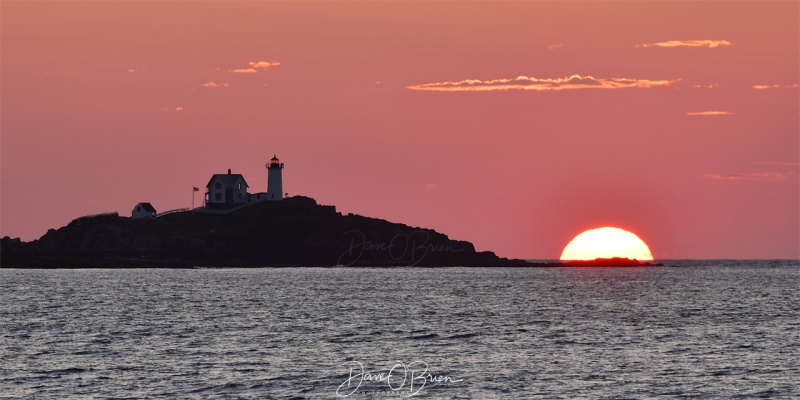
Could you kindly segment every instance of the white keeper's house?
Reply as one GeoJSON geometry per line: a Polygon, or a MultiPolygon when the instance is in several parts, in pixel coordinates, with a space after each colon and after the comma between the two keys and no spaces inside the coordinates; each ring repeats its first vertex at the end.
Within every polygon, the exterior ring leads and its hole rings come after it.
{"type": "Polygon", "coordinates": [[[241,174],[232,174],[230,168],[226,174],[214,174],[206,186],[207,190],[205,194],[205,204],[208,209],[221,209],[230,208],[250,202],[247,190],[249,186],[241,174]]]}

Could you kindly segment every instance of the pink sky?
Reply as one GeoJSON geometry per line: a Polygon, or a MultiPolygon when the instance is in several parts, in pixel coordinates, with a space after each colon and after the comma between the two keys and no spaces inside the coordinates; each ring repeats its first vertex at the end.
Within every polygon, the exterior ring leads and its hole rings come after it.
{"type": "Polygon", "coordinates": [[[487,3],[133,2],[1,2],[0,7],[1,141],[0,234],[31,240],[82,215],[114,211],[126,216],[137,202],[150,201],[159,211],[191,206],[192,186],[203,187],[213,173],[242,172],[254,192],[266,190],[266,163],[275,153],[285,163],[284,190],[351,212],[434,229],[507,257],[555,259],[575,234],[607,224],[636,232],[658,258],[800,258],[800,105],[798,87],[800,72],[800,2],[539,2],[487,3]]]}

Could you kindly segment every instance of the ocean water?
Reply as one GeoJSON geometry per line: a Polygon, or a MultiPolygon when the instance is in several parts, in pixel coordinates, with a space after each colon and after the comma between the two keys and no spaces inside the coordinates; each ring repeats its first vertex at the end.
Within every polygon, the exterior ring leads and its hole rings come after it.
{"type": "Polygon", "coordinates": [[[242,398],[246,399],[415,398],[511,399],[640,398],[800,398],[800,264],[796,261],[668,261],[674,267],[610,268],[363,268],[44,270],[0,269],[0,398],[71,399],[100,398],[242,398]]]}

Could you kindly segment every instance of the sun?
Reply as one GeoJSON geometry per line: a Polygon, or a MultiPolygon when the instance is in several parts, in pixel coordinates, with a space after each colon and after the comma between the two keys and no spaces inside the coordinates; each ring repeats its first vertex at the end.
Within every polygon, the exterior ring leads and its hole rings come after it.
{"type": "Polygon", "coordinates": [[[619,228],[609,227],[603,227],[585,231],[574,238],[564,249],[560,258],[562,260],[593,260],[599,258],[612,258],[616,257],[640,260],[653,260],[652,254],[646,243],[634,234],[619,228]]]}

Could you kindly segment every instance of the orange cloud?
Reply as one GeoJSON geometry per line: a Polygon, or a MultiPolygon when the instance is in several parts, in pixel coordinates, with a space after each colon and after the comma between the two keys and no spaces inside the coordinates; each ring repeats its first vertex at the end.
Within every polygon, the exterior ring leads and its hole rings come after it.
{"type": "Polygon", "coordinates": [[[230,87],[230,84],[223,82],[219,82],[219,83],[211,81],[212,82],[203,83],[199,85],[206,88],[226,88],[230,87]]]}
{"type": "Polygon", "coordinates": [[[800,87],[800,85],[796,84],[788,85],[783,85],[775,84],[773,85],[753,85],[752,88],[758,90],[776,89],[785,88],[789,88],[791,89],[800,87]]]}
{"type": "Polygon", "coordinates": [[[706,174],[705,177],[713,179],[722,180],[769,180],[774,181],[787,179],[787,176],[781,173],[775,172],[767,172],[765,173],[755,173],[733,174],[706,174]]]}
{"type": "Polygon", "coordinates": [[[686,115],[691,116],[709,116],[728,115],[732,115],[733,113],[726,111],[702,111],[700,112],[687,112],[686,115]]]}
{"type": "Polygon", "coordinates": [[[699,85],[695,85],[691,86],[694,88],[701,89],[713,89],[719,87],[719,85],[717,84],[711,84],[705,85],[697,84],[699,85]]]}
{"type": "Polygon", "coordinates": [[[560,43],[558,44],[552,44],[548,46],[548,49],[553,50],[560,48],[562,48],[564,45],[560,43]]]}
{"type": "Polygon", "coordinates": [[[637,47],[665,47],[669,48],[678,47],[703,47],[714,48],[722,46],[727,46],[731,45],[731,42],[724,40],[672,40],[674,41],[669,41],[645,44],[637,45],[637,47]]]}
{"type": "Polygon", "coordinates": [[[239,73],[257,73],[259,69],[266,69],[272,67],[281,65],[281,63],[279,62],[254,61],[248,62],[249,68],[243,68],[228,70],[228,72],[239,73]]]}
{"type": "Polygon", "coordinates": [[[428,183],[424,185],[424,187],[425,189],[430,190],[436,189],[440,187],[440,185],[436,183],[428,183]]]}
{"type": "Polygon", "coordinates": [[[612,89],[635,88],[646,88],[671,85],[679,80],[647,80],[624,78],[595,78],[591,76],[572,75],[566,78],[544,79],[522,76],[512,79],[478,80],[466,80],[424,84],[408,86],[406,89],[426,91],[446,91],[450,92],[463,91],[495,91],[518,90],[551,91],[578,89],[612,89]]]}
{"type": "Polygon", "coordinates": [[[281,64],[278,62],[273,62],[259,61],[257,62],[249,62],[249,64],[252,68],[259,69],[264,69],[275,66],[279,66],[281,64]]]}

